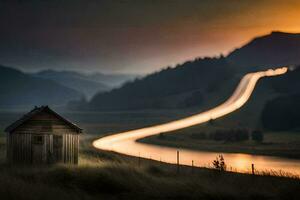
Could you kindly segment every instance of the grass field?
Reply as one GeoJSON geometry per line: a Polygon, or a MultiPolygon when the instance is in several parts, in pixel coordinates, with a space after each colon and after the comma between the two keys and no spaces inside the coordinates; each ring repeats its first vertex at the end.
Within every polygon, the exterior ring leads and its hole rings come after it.
{"type": "MultiPolygon", "coordinates": [[[[124,156],[113,153],[96,150],[91,146],[92,139],[104,135],[169,121],[190,115],[196,111],[184,111],[148,111],[93,113],[65,113],[64,116],[79,124],[86,132],[81,139],[79,166],[60,165],[45,167],[16,166],[12,167],[5,164],[5,136],[0,137],[0,195],[1,199],[33,200],[38,199],[75,199],[185,199],[300,199],[300,180],[297,178],[273,177],[280,174],[273,174],[263,173],[259,176],[226,172],[221,172],[210,169],[201,168],[181,167],[177,174],[176,166],[148,160],[142,159],[139,167],[137,158],[124,156]]],[[[166,136],[168,140],[161,141],[154,137],[148,141],[168,145],[189,145],[185,147],[199,149],[206,145],[207,150],[212,151],[221,147],[233,152],[233,146],[236,145],[236,151],[243,151],[246,146],[250,147],[253,143],[239,144],[207,144],[208,141],[197,139],[200,130],[207,131],[222,127],[227,119],[217,120],[213,125],[202,125],[183,130],[166,136]]],[[[277,141],[281,141],[280,147],[282,152],[282,144],[286,143],[287,152],[298,154],[296,150],[290,148],[292,142],[297,149],[300,139],[296,133],[288,135],[280,133],[266,134],[266,139],[263,150],[268,146],[273,147],[277,141]]],[[[0,125],[2,129],[11,122],[20,117],[20,113],[0,113],[0,125]]],[[[258,147],[257,153],[263,153],[258,147]]],[[[255,153],[251,147],[251,153],[255,153]]]]}
{"type": "Polygon", "coordinates": [[[42,199],[49,200],[58,199],[127,199],[282,199],[295,200],[300,198],[300,180],[296,179],[279,177],[273,177],[268,175],[260,176],[222,172],[209,169],[199,169],[187,167],[181,167],[179,173],[176,172],[176,166],[161,163],[148,160],[142,160],[139,167],[137,158],[132,158],[108,152],[104,152],[95,150],[91,147],[91,141],[94,136],[84,136],[81,141],[80,159],[78,166],[69,166],[61,165],[46,167],[15,166],[11,167],[5,164],[4,149],[5,151],[5,140],[2,136],[0,145],[1,149],[0,180],[0,195],[1,199],[35,200],[42,199]]]}

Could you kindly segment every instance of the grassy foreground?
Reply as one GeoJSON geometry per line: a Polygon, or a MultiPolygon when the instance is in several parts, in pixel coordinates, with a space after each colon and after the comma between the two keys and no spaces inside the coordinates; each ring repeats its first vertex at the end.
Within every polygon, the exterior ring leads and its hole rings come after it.
{"type": "Polygon", "coordinates": [[[62,165],[47,167],[32,167],[28,166],[18,167],[10,167],[5,164],[5,141],[3,137],[0,140],[1,159],[0,170],[0,195],[1,199],[16,199],[20,200],[27,199],[33,200],[38,199],[49,199],[54,200],[65,199],[139,199],[286,199],[290,200],[295,199],[300,199],[300,179],[266,176],[256,176],[243,174],[229,173],[222,173],[214,170],[206,169],[193,169],[189,167],[181,167],[178,174],[175,166],[147,160],[141,160],[140,167],[138,164],[138,159],[122,156],[109,152],[105,152],[94,150],[91,146],[91,138],[86,136],[81,141],[81,145],[80,162],[79,166],[66,166],[62,165]]]}

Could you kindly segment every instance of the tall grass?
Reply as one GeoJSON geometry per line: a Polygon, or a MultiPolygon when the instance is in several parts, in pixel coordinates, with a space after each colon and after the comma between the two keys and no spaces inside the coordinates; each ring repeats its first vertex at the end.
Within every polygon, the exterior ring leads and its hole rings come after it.
{"type": "Polygon", "coordinates": [[[140,167],[137,165],[138,161],[136,158],[122,156],[109,152],[98,151],[91,148],[90,143],[91,138],[84,138],[81,147],[79,166],[60,165],[39,167],[25,166],[9,166],[4,163],[0,164],[0,199],[15,199],[19,200],[28,199],[64,200],[71,199],[77,200],[78,199],[289,199],[300,199],[300,183],[298,179],[270,176],[273,174],[262,174],[258,176],[228,172],[221,172],[209,169],[185,167],[180,167],[180,173],[176,173],[176,166],[166,164],[142,159],[140,167]]]}

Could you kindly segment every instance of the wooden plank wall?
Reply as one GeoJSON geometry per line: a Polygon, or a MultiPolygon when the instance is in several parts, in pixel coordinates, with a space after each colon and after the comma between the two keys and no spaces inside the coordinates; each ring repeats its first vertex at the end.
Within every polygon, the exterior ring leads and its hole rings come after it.
{"type": "Polygon", "coordinates": [[[63,137],[63,159],[64,163],[77,164],[78,162],[78,148],[79,138],[78,134],[64,134],[63,137]]]}
{"type": "MultiPolygon", "coordinates": [[[[25,133],[18,134],[10,134],[8,138],[7,154],[8,162],[11,163],[32,163],[32,153],[33,149],[32,138],[34,134],[23,134],[25,133]]],[[[62,153],[61,151],[62,159],[63,163],[76,164],[78,163],[79,149],[79,134],[69,134],[63,134],[62,149],[62,153]]],[[[53,146],[53,135],[43,135],[44,139],[44,144],[41,150],[43,163],[49,162],[49,154],[53,154],[54,151],[53,146]]]]}
{"type": "Polygon", "coordinates": [[[61,153],[62,157],[61,161],[65,163],[76,164],[78,163],[79,141],[79,134],[73,129],[64,122],[56,117],[48,113],[40,113],[35,116],[31,119],[26,122],[16,129],[14,133],[8,134],[8,140],[7,157],[9,162],[32,163],[32,135],[43,135],[44,139],[43,154],[43,160],[46,164],[49,160],[49,156],[52,155],[55,150],[53,147],[53,134],[62,135],[62,151],[61,153]]]}
{"type": "Polygon", "coordinates": [[[8,159],[11,164],[11,162],[22,163],[31,163],[31,134],[10,134],[9,138],[8,153],[8,159]]]}

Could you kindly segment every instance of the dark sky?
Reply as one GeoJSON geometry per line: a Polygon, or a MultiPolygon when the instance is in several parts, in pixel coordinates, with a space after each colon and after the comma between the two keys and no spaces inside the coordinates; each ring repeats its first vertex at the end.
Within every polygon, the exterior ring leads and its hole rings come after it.
{"type": "Polygon", "coordinates": [[[119,72],[126,73],[145,73],[155,71],[162,67],[175,64],[195,57],[225,54],[248,41],[255,36],[265,34],[275,30],[294,32],[300,31],[300,0],[294,0],[145,0],[30,0],[9,0],[0,2],[0,64],[17,67],[24,70],[31,71],[49,68],[54,69],[71,69],[87,71],[119,72]]]}

